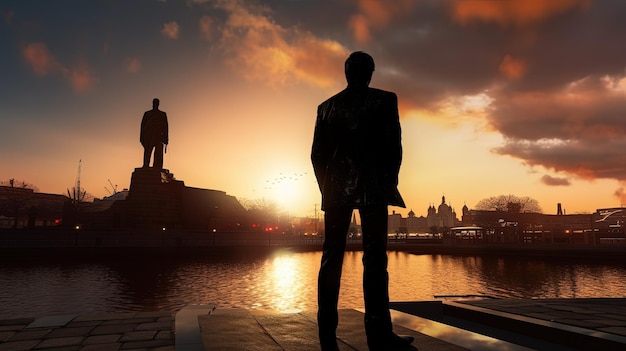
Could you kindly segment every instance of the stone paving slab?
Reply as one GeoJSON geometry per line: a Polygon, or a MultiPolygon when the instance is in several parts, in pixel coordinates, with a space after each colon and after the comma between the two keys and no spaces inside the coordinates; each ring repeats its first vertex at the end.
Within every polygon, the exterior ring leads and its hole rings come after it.
{"type": "Polygon", "coordinates": [[[202,335],[204,350],[234,350],[239,349],[253,351],[282,351],[282,349],[262,327],[250,313],[241,314],[233,310],[233,314],[223,313],[201,316],[198,318],[202,335]]]}
{"type": "Polygon", "coordinates": [[[626,336],[626,299],[618,298],[578,298],[574,299],[492,299],[464,301],[462,303],[508,313],[559,323],[596,330],[611,331],[617,335],[626,336]]]}
{"type": "MultiPolygon", "coordinates": [[[[314,312],[290,313],[286,314],[244,310],[238,309],[216,309],[214,313],[198,316],[203,342],[203,351],[224,350],[255,350],[314,351],[319,350],[316,320],[314,312]]],[[[341,351],[368,351],[363,323],[363,313],[355,310],[339,310],[339,324],[337,332],[338,344],[341,351]]],[[[400,326],[394,326],[394,330],[399,334],[410,335],[415,337],[414,347],[408,347],[407,351],[415,350],[426,351],[466,351],[467,349],[417,332],[400,326]]]]}
{"type": "Polygon", "coordinates": [[[175,351],[174,345],[173,318],[170,312],[132,312],[130,313],[116,313],[77,315],[46,316],[36,319],[19,319],[0,321],[0,351],[28,351],[32,350],[41,351],[107,351],[132,350],[175,351]]]}
{"type": "Polygon", "coordinates": [[[572,299],[492,299],[444,302],[444,310],[458,316],[490,325],[496,325],[501,328],[534,337],[577,350],[626,350],[626,299],[620,298],[576,298],[572,299]]]}

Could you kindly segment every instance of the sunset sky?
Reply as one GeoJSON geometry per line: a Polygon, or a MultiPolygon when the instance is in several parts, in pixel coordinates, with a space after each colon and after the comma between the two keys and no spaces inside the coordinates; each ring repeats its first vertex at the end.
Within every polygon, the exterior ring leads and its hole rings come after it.
{"type": "Polygon", "coordinates": [[[399,187],[408,209],[389,208],[404,215],[412,208],[417,215],[425,215],[429,204],[439,205],[443,194],[459,215],[464,204],[472,209],[482,198],[510,194],[537,199],[545,213],[555,213],[559,201],[569,215],[626,204],[626,1],[620,0],[449,0],[212,0],[56,1],[2,0],[0,10],[0,182],[14,178],[35,185],[40,192],[63,194],[75,184],[79,160],[82,160],[81,185],[88,193],[100,198],[107,195],[108,179],[120,189],[129,187],[132,171],[141,166],[143,150],[138,140],[141,117],[157,96],[169,118],[170,140],[163,166],[188,186],[220,190],[241,199],[269,199],[294,216],[312,216],[321,201],[309,158],[317,105],[346,86],[342,64],[351,51],[369,52],[377,62],[371,86],[396,92],[399,98],[404,154],[399,187]]]}

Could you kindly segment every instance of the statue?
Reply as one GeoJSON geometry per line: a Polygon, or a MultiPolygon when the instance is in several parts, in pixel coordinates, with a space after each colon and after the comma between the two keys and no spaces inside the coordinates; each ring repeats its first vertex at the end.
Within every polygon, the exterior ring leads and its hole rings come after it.
{"type": "Polygon", "coordinates": [[[363,52],[355,52],[350,55],[344,64],[348,87],[318,106],[311,158],[322,197],[322,207],[324,211],[325,237],[323,245],[321,265],[318,278],[318,323],[320,343],[322,350],[338,351],[336,332],[338,321],[337,308],[346,237],[354,208],[358,209],[361,215],[363,236],[363,260],[364,270],[363,283],[365,306],[365,329],[369,350],[404,350],[414,341],[413,337],[396,335],[393,331],[389,308],[387,257],[387,235],[388,205],[404,206],[404,202],[398,191],[398,176],[402,157],[401,134],[396,93],[368,87],[374,71],[374,62],[371,56],[363,52]]]}
{"type": "Polygon", "coordinates": [[[165,153],[168,142],[168,124],[166,112],[158,110],[160,100],[154,97],[152,110],[149,110],[144,113],[141,124],[140,141],[144,149],[143,168],[149,167],[152,152],[154,149],[154,158],[153,167],[159,169],[163,169],[163,160],[164,148],[165,146],[165,153]]]}

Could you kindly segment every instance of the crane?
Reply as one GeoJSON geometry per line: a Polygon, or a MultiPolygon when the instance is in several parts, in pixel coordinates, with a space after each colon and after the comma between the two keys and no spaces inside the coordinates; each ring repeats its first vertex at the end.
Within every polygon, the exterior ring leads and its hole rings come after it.
{"type": "Polygon", "coordinates": [[[76,182],[76,191],[80,194],[81,189],[80,184],[81,169],[82,159],[79,159],[77,175],[76,182]]]}
{"type": "Polygon", "coordinates": [[[67,188],[68,196],[75,204],[75,205],[79,205],[81,201],[83,201],[86,195],[85,191],[81,190],[80,180],[81,174],[81,169],[82,159],[79,160],[77,175],[75,185],[71,192],[69,188],[68,190],[67,188]]]}
{"type": "Polygon", "coordinates": [[[118,193],[117,188],[117,184],[115,185],[114,186],[110,179],[108,179],[108,182],[111,188],[110,190],[107,186],[104,187],[107,192],[111,195],[114,195],[118,193]]]}

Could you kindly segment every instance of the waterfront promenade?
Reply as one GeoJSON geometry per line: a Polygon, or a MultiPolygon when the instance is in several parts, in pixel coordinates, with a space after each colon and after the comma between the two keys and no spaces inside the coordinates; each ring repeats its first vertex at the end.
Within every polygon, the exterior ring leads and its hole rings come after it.
{"type": "MultiPolygon", "coordinates": [[[[285,313],[238,309],[221,309],[214,306],[187,306],[173,315],[169,312],[135,312],[48,316],[0,321],[0,351],[39,350],[158,350],[162,351],[239,350],[318,350],[314,312],[285,313]]],[[[626,350],[626,298],[601,299],[471,299],[392,303],[392,315],[396,332],[416,337],[414,345],[421,351],[502,350],[626,350]]],[[[338,334],[340,350],[367,350],[362,323],[362,310],[341,310],[338,334]]]]}

